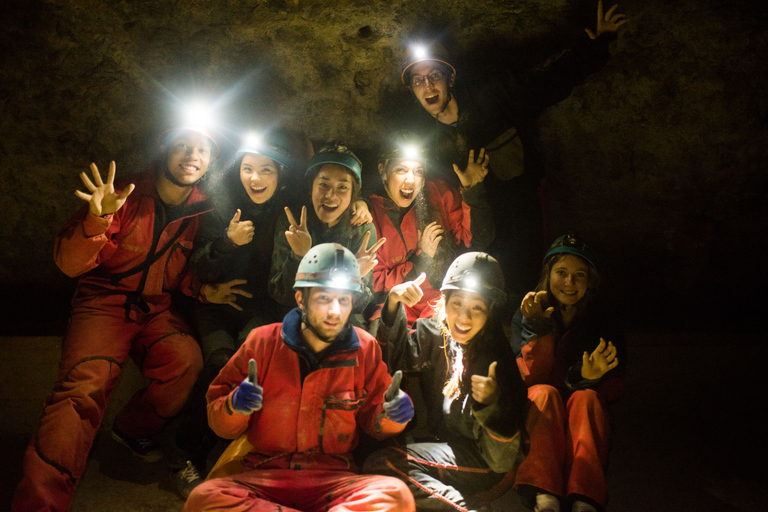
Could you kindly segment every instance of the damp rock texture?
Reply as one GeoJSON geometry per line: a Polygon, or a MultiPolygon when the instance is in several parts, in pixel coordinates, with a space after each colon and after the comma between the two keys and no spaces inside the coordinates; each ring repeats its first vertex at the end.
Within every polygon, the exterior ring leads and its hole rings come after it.
{"type": "MultiPolygon", "coordinates": [[[[245,130],[283,121],[306,132],[314,142],[342,138],[361,155],[370,174],[374,147],[384,134],[384,119],[412,100],[399,82],[399,67],[406,44],[416,34],[440,34],[453,55],[468,55],[482,48],[489,59],[522,69],[542,63],[595,23],[596,2],[571,0],[428,0],[224,0],[217,2],[198,0],[6,0],[0,8],[0,191],[4,216],[0,228],[0,284],[23,304],[51,303],[51,316],[61,315],[74,281],[63,276],[52,262],[53,240],[59,228],[81,204],[72,192],[82,185],[77,175],[93,162],[106,171],[110,159],[117,162],[118,175],[140,172],[152,157],[157,135],[174,122],[178,104],[198,98],[216,103],[218,120],[229,129],[221,135],[225,161],[245,130]]],[[[563,101],[545,111],[538,121],[538,139],[547,174],[549,220],[552,237],[571,228],[585,234],[599,252],[606,293],[652,315],[663,302],[670,315],[716,313],[722,299],[744,301],[766,285],[766,163],[768,155],[767,81],[768,37],[766,9],[761,2],[713,0],[650,1],[624,1],[618,8],[631,18],[611,45],[613,59],[563,101]]],[[[37,307],[35,318],[49,314],[37,307]]]]}

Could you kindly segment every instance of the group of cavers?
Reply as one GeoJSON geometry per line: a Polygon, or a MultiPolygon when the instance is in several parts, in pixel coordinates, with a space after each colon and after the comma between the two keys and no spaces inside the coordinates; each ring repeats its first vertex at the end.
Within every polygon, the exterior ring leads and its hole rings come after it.
{"type": "Polygon", "coordinates": [[[612,425],[608,406],[624,393],[625,344],[612,314],[598,301],[599,266],[594,251],[574,232],[546,241],[542,177],[525,120],[562,98],[609,59],[608,44],[626,18],[598,2],[597,26],[546,66],[523,73],[506,71],[461,82],[451,57],[437,39],[406,51],[400,76],[414,96],[413,125],[383,140],[376,168],[364,176],[376,185],[363,189],[363,164],[344,142],[314,146],[304,134],[281,125],[244,140],[227,165],[202,178],[223,159],[213,131],[191,124],[178,125],[160,135],[157,156],[144,173],[117,178],[113,161],[106,174],[93,163],[76,195],[86,203],[55,238],[55,261],[65,274],[78,278],[57,379],[24,456],[24,474],[11,503],[13,511],[68,511],[121,369],[130,357],[150,383],[132,396],[114,419],[110,436],[146,462],[165,460],[187,510],[331,511],[493,510],[493,502],[514,487],[524,505],[536,511],[596,512],[606,510],[606,475],[612,425]],[[175,430],[166,446],[155,438],[170,422],[175,430]],[[408,394],[421,396],[417,408],[408,394]]]}

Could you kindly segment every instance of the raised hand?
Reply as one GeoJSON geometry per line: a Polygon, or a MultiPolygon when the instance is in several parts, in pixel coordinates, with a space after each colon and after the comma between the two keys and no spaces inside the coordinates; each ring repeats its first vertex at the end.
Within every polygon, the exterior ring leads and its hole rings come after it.
{"type": "Polygon", "coordinates": [[[488,405],[497,401],[498,397],[498,388],[496,374],[497,361],[490,363],[487,376],[475,375],[471,375],[472,395],[474,400],[481,404],[488,405]]]}
{"type": "Polygon", "coordinates": [[[367,204],[363,200],[359,200],[354,202],[351,206],[351,216],[350,224],[354,226],[358,226],[372,222],[372,216],[370,212],[367,204]]]}
{"type": "Polygon", "coordinates": [[[400,301],[407,306],[412,307],[420,301],[423,296],[423,292],[421,285],[426,279],[426,273],[422,272],[415,280],[402,283],[396,285],[391,288],[388,295],[388,309],[390,313],[394,313],[400,301]]]}
{"type": "Polygon", "coordinates": [[[206,300],[211,303],[223,304],[227,304],[239,311],[243,310],[236,302],[237,294],[248,298],[252,298],[253,294],[235,287],[247,283],[247,280],[241,279],[235,279],[228,282],[215,284],[206,284],[202,286],[201,291],[206,300]]]}
{"type": "Polygon", "coordinates": [[[595,39],[602,34],[607,32],[616,33],[621,25],[622,25],[630,20],[623,14],[614,14],[614,12],[617,8],[619,4],[614,4],[604,15],[603,10],[603,5],[602,0],[598,0],[596,29],[594,32],[587,28],[585,31],[591,39],[595,39]]]}
{"type": "Polygon", "coordinates": [[[390,385],[385,393],[383,406],[385,416],[397,423],[404,424],[411,420],[414,415],[414,407],[410,398],[405,392],[400,389],[400,385],[402,378],[402,371],[398,370],[393,376],[390,385]]]}
{"type": "Polygon", "coordinates": [[[252,221],[240,221],[241,214],[241,210],[237,209],[232,219],[229,224],[227,231],[227,235],[234,244],[241,246],[250,243],[253,239],[255,230],[252,221]]]}
{"type": "Polygon", "coordinates": [[[360,248],[356,254],[360,271],[361,278],[366,276],[375,266],[379,262],[376,258],[376,251],[386,242],[386,238],[379,239],[371,248],[367,249],[366,248],[370,239],[371,233],[369,230],[365,234],[360,248]]]}
{"type": "Polygon", "coordinates": [[[521,302],[521,311],[524,316],[529,319],[542,318],[549,318],[554,312],[554,307],[546,307],[547,301],[547,291],[540,291],[538,292],[528,292],[521,302]]]}
{"type": "Polygon", "coordinates": [[[581,374],[583,379],[594,380],[599,379],[609,371],[617,366],[619,361],[616,356],[617,352],[615,346],[610,342],[606,342],[601,336],[600,343],[590,356],[586,351],[583,353],[581,374]]]}
{"type": "Polygon", "coordinates": [[[115,171],[115,162],[111,161],[109,167],[108,175],[106,183],[103,182],[101,176],[95,163],[91,163],[90,167],[94,179],[93,183],[84,171],[80,173],[80,177],[87,189],[91,193],[86,193],[79,190],[75,191],[75,195],[81,199],[89,203],[89,212],[96,216],[105,216],[116,212],[122,207],[126,200],[135,188],[135,184],[129,184],[119,195],[115,193],[114,185],[115,171]]]}
{"type": "Polygon", "coordinates": [[[455,172],[459,178],[463,189],[469,189],[484,180],[489,171],[489,164],[490,158],[485,152],[485,148],[481,148],[477,160],[474,157],[474,150],[470,150],[469,153],[467,168],[463,172],[455,163],[453,166],[455,172]]]}
{"type": "Polygon", "coordinates": [[[232,395],[231,402],[233,411],[240,414],[248,415],[261,409],[263,405],[263,388],[257,384],[257,369],[255,359],[249,359],[249,373],[248,378],[244,379],[232,395]]]}
{"type": "Polygon", "coordinates": [[[286,238],[293,252],[298,258],[302,258],[309,250],[312,246],[312,238],[307,226],[307,211],[306,206],[302,206],[300,221],[301,222],[297,223],[289,208],[285,207],[286,214],[290,223],[290,227],[285,233],[286,238]]]}
{"type": "Polygon", "coordinates": [[[444,231],[441,225],[436,220],[426,226],[423,232],[418,230],[418,235],[419,239],[418,246],[421,251],[429,256],[429,257],[434,258],[435,253],[440,242],[443,239],[444,231]]]}

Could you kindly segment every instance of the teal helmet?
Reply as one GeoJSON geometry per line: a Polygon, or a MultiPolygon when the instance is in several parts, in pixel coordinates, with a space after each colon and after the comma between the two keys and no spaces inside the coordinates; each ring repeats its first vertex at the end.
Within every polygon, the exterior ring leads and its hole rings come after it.
{"type": "Polygon", "coordinates": [[[293,288],[297,290],[302,288],[319,287],[346,290],[359,294],[363,294],[364,288],[357,259],[350,250],[338,243],[323,243],[312,247],[305,255],[300,262],[293,288]]]}
{"type": "Polygon", "coordinates": [[[352,151],[342,142],[334,142],[324,146],[313,156],[308,165],[306,172],[307,177],[315,169],[327,164],[337,164],[349,169],[355,178],[359,186],[362,186],[362,163],[352,151]]]}
{"type": "Polygon", "coordinates": [[[443,280],[440,290],[444,292],[450,290],[460,290],[478,293],[484,297],[492,304],[503,304],[506,299],[504,276],[500,264],[495,258],[484,252],[467,252],[457,257],[450,265],[443,280]]]}
{"type": "Polygon", "coordinates": [[[440,42],[433,40],[410,44],[405,53],[402,65],[401,80],[406,86],[410,85],[410,68],[416,64],[421,62],[430,61],[438,62],[449,67],[454,75],[457,73],[454,67],[450,62],[450,58],[446,49],[440,42]]]}
{"type": "Polygon", "coordinates": [[[278,129],[274,129],[266,132],[262,135],[253,134],[245,137],[241,145],[237,151],[237,155],[241,156],[247,153],[262,155],[267,157],[289,169],[295,169],[299,166],[298,162],[293,155],[293,145],[291,140],[287,133],[278,129]]]}
{"type": "Polygon", "coordinates": [[[597,274],[597,257],[590,247],[586,244],[580,236],[573,234],[567,234],[559,237],[551,244],[544,257],[543,262],[545,263],[553,256],[557,254],[573,254],[585,260],[597,274]]]}

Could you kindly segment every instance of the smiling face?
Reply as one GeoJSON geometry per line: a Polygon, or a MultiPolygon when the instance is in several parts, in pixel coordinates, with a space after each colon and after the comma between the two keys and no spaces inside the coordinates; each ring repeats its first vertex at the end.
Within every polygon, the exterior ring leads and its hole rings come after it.
{"type": "Polygon", "coordinates": [[[351,202],[353,191],[353,177],[351,173],[346,167],[336,164],[325,164],[320,169],[313,181],[311,195],[314,210],[319,220],[332,226],[336,224],[341,216],[347,209],[351,202]]]}
{"type": "Polygon", "coordinates": [[[446,322],[454,340],[459,343],[466,344],[476,336],[485,325],[488,319],[489,307],[487,299],[478,293],[461,290],[455,290],[449,294],[445,302],[446,322]]]}
{"type": "Polygon", "coordinates": [[[555,262],[551,267],[549,277],[549,289],[554,296],[560,303],[568,306],[572,306],[579,302],[584,296],[588,288],[589,280],[589,268],[587,263],[577,256],[570,254],[566,254],[555,262]]]}
{"type": "Polygon", "coordinates": [[[354,303],[354,295],[352,291],[329,288],[309,288],[307,293],[296,291],[296,299],[300,307],[307,312],[307,321],[325,340],[333,340],[343,331],[349,319],[354,303]]]}
{"type": "Polygon", "coordinates": [[[395,203],[399,208],[406,208],[410,206],[423,188],[425,176],[425,170],[421,162],[410,160],[390,160],[383,175],[384,184],[388,195],[395,203]]]}
{"type": "Polygon", "coordinates": [[[269,200],[274,194],[278,185],[278,168],[274,161],[270,158],[263,155],[249,153],[244,156],[240,166],[240,180],[246,192],[252,201],[257,204],[262,204],[269,200]]]}
{"type": "Polygon", "coordinates": [[[207,137],[193,132],[182,132],[180,136],[176,137],[167,148],[167,153],[165,178],[173,184],[180,187],[192,187],[207,172],[211,159],[212,143],[207,137]]]}
{"type": "Polygon", "coordinates": [[[453,83],[454,79],[454,75],[444,66],[434,61],[425,61],[414,65],[411,69],[410,74],[411,81],[415,77],[428,77],[437,71],[443,77],[434,81],[427,79],[419,86],[410,86],[410,88],[419,102],[425,110],[435,117],[444,111],[451,98],[449,90],[453,83]]]}

